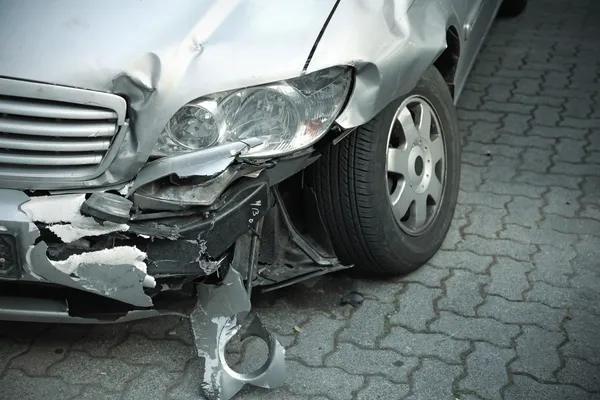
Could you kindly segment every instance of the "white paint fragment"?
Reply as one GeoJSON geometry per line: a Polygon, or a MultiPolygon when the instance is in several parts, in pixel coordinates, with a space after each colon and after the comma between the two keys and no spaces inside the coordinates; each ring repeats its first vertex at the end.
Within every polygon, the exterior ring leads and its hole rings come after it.
{"type": "Polygon", "coordinates": [[[113,232],[121,232],[129,230],[129,226],[125,224],[119,224],[111,222],[105,222],[101,225],[91,217],[84,216],[80,212],[81,205],[85,202],[85,195],[81,194],[73,195],[61,195],[33,197],[21,206],[22,211],[25,212],[29,219],[37,222],[49,224],[48,228],[66,243],[71,243],[84,237],[104,235],[113,232]]]}
{"type": "MultiPolygon", "coordinates": [[[[81,264],[94,264],[117,265],[125,264],[134,266],[143,272],[147,273],[147,266],[144,262],[147,254],[134,246],[121,246],[108,249],[73,255],[62,261],[50,261],[57,269],[66,274],[70,274],[76,271],[81,264]]],[[[153,288],[156,286],[156,281],[152,276],[146,275],[142,286],[153,288]]]]}
{"type": "Polygon", "coordinates": [[[129,183],[121,189],[119,191],[120,194],[124,196],[127,196],[129,193],[129,191],[133,185],[133,181],[129,183]]]}

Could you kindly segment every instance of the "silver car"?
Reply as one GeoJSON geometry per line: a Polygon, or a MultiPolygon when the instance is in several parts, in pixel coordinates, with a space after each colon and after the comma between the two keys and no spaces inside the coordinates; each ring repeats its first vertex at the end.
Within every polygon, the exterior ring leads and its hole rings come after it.
{"type": "Polygon", "coordinates": [[[0,319],[67,323],[109,323],[174,313],[189,316],[198,354],[205,359],[204,390],[218,398],[231,398],[245,383],[270,388],[282,384],[284,349],[255,316],[245,334],[262,336],[269,344],[270,355],[266,366],[252,374],[236,374],[224,362],[224,347],[250,311],[250,291],[271,291],[312,277],[344,269],[365,276],[405,275],[426,263],[440,247],[450,227],[459,189],[461,142],[455,107],[472,65],[496,16],[516,16],[524,10],[527,0],[182,0],[106,1],[46,0],[0,0],[0,281],[0,319]]]}

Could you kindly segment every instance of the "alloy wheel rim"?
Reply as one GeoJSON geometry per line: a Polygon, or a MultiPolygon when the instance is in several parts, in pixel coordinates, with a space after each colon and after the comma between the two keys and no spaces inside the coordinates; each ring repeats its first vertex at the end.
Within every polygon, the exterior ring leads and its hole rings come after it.
{"type": "Polygon", "coordinates": [[[446,152],[443,134],[437,113],[432,105],[424,97],[413,95],[403,101],[396,113],[388,135],[388,147],[386,159],[387,187],[394,218],[403,231],[410,235],[417,236],[427,229],[433,222],[438,214],[443,196],[446,178],[446,152]]]}

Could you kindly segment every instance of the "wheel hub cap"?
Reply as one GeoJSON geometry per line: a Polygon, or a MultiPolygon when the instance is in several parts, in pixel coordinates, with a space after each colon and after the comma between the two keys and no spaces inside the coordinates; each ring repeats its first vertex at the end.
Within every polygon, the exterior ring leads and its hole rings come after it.
{"type": "Polygon", "coordinates": [[[397,112],[389,133],[386,165],[390,200],[395,219],[403,230],[412,235],[418,235],[430,225],[437,215],[442,197],[445,180],[445,146],[438,117],[430,103],[420,96],[411,96],[402,103],[397,112]]]}

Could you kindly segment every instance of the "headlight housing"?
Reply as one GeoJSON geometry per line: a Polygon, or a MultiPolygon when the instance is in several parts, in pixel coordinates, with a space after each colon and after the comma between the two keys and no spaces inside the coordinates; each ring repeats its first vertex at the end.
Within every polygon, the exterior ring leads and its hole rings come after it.
{"type": "Polygon", "coordinates": [[[153,153],[156,157],[180,154],[211,147],[220,144],[256,137],[263,140],[262,144],[249,150],[245,155],[257,158],[284,155],[307,147],[315,143],[329,128],[342,109],[348,95],[351,84],[351,69],[344,67],[333,67],[296,78],[265,85],[224,92],[203,97],[182,107],[169,121],[162,132],[153,153]]]}

